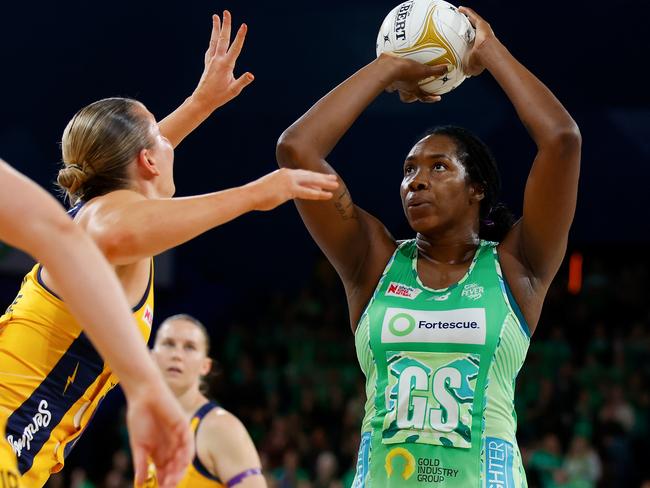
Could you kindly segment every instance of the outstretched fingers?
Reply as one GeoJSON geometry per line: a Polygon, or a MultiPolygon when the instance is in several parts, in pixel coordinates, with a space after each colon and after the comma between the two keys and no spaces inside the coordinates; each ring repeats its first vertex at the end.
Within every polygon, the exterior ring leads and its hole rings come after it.
{"type": "Polygon", "coordinates": [[[305,187],[306,188],[299,188],[294,198],[298,199],[307,200],[330,200],[333,196],[332,192],[305,187]]]}
{"type": "Polygon", "coordinates": [[[206,53],[206,61],[215,55],[219,37],[221,29],[221,22],[219,16],[214,13],[212,17],[213,24],[210,39],[209,45],[208,49],[206,53]]]}
{"type": "Polygon", "coordinates": [[[173,453],[173,457],[171,463],[173,470],[173,486],[176,487],[183,477],[187,467],[190,463],[194,455],[194,439],[189,430],[185,424],[176,425],[172,436],[172,440],[181,439],[173,453]]]}
{"type": "Polygon", "coordinates": [[[185,470],[188,464],[180,464],[181,453],[177,451],[167,452],[166,451],[164,460],[159,463],[161,464],[156,464],[156,475],[160,488],[175,488],[184,476],[185,470]]]}
{"type": "Polygon", "coordinates": [[[216,54],[222,56],[226,53],[229,47],[230,43],[231,29],[231,25],[232,21],[230,12],[226,9],[223,13],[223,21],[216,49],[216,54]]]}
{"type": "Polygon", "coordinates": [[[163,436],[159,441],[155,454],[155,460],[157,476],[158,481],[161,488],[175,488],[179,483],[183,477],[187,467],[190,463],[193,455],[193,439],[189,430],[185,424],[178,424],[172,427],[168,427],[163,436]]]}
{"type": "Polygon", "coordinates": [[[234,81],[230,88],[232,94],[236,96],[240,94],[243,89],[254,81],[254,76],[251,72],[246,72],[234,81]]]}
{"type": "Polygon", "coordinates": [[[246,36],[247,32],[247,26],[244,22],[239,28],[236,35],[234,40],[228,51],[228,55],[231,59],[233,66],[236,61],[242,50],[246,36]]]}
{"type": "Polygon", "coordinates": [[[324,200],[331,199],[333,195],[333,191],[339,187],[338,179],[336,175],[319,173],[302,170],[298,170],[295,174],[295,179],[294,198],[316,200],[324,200]]]}
{"type": "Polygon", "coordinates": [[[135,474],[135,486],[138,487],[142,486],[145,483],[148,470],[148,462],[146,450],[142,446],[138,446],[132,445],[134,470],[135,474]]]}
{"type": "Polygon", "coordinates": [[[298,180],[300,184],[320,187],[325,189],[334,190],[339,187],[338,177],[334,174],[314,172],[307,170],[297,170],[298,180]]]}

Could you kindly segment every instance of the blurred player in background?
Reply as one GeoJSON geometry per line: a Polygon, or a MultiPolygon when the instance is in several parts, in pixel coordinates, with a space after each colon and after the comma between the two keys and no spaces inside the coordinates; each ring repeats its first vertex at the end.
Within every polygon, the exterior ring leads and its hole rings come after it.
{"type": "MultiPolygon", "coordinates": [[[[94,241],[116,272],[144,339],[148,339],[153,318],[153,256],[179,245],[206,231],[253,210],[269,210],[292,198],[327,199],[338,185],[334,176],[299,170],[276,171],[244,186],[194,197],[174,198],[173,159],[175,146],[217,108],[237,96],[253,78],[249,72],[236,79],[232,73],[244,42],[246,26],[242,26],[230,45],[230,16],[226,11],[222,28],[219,17],[214,16],[211,40],[205,58],[205,68],[196,90],[177,110],[159,124],[142,103],[130,99],[114,98],[97,101],[78,111],[65,129],[62,140],[63,166],[56,180],[74,206],[69,213],[74,220],[94,241]]],[[[51,473],[61,469],[65,458],[106,394],[119,380],[85,339],[78,324],[60,297],[61,287],[48,268],[39,263],[29,273],[10,312],[0,319],[4,329],[0,342],[0,349],[13,352],[0,357],[0,370],[12,372],[2,386],[13,394],[0,397],[0,406],[7,421],[6,434],[14,446],[23,482],[28,487],[42,487],[51,473]],[[12,317],[29,317],[19,321],[12,317]]],[[[135,467],[138,474],[146,472],[147,459],[136,450],[135,467]]]]}
{"type": "MultiPolygon", "coordinates": [[[[209,356],[209,336],[203,324],[189,315],[182,314],[170,317],[162,323],[156,334],[152,355],[168,385],[180,403],[188,418],[195,436],[195,456],[178,488],[207,488],[212,487],[265,488],[266,483],[262,474],[259,456],[245,427],[237,418],[206,397],[207,389],[203,379],[212,370],[212,361],[209,356]]],[[[158,487],[155,472],[152,466],[145,488],[158,487]]]]}
{"type": "MultiPolygon", "coordinates": [[[[476,29],[476,38],[468,59],[468,74],[475,76],[487,69],[507,95],[538,148],[524,192],[523,216],[517,223],[497,204],[500,181],[497,165],[484,144],[466,129],[447,127],[434,129],[411,149],[404,163],[400,192],[406,217],[417,237],[398,242],[378,219],[356,206],[344,184],[331,203],[296,202],[306,226],[344,282],[359,360],[366,378],[367,400],[354,487],[416,487],[437,484],[447,487],[526,486],[526,479],[515,435],[514,386],[549,287],[563,260],[576,204],[581,145],[578,126],[554,95],[506,50],[487,23],[470,9],[461,9],[476,29]]],[[[277,155],[281,166],[336,173],[324,159],[368,105],[384,90],[398,90],[403,102],[440,100],[420,91],[418,81],[445,73],[442,69],[383,54],[327,94],[285,132],[279,141],[277,155]]],[[[376,161],[357,161],[367,172],[366,185],[387,171],[376,161]]]]}
{"type": "MultiPolygon", "coordinates": [[[[171,487],[176,485],[193,451],[191,438],[181,411],[146,352],[146,346],[137,330],[122,289],[112,270],[87,234],[68,217],[53,197],[0,160],[0,239],[32,255],[48,269],[53,282],[90,339],[120,378],[128,404],[127,418],[131,447],[136,457],[152,457],[161,475],[161,485],[171,487]]],[[[47,308],[24,308],[20,302],[36,298],[19,295],[0,320],[0,394],[3,401],[19,393],[12,388],[18,382],[30,382],[38,374],[26,368],[15,368],[15,363],[22,360],[20,353],[35,344],[9,344],[4,335],[37,323],[36,314],[47,314],[47,308]]],[[[3,406],[0,412],[0,485],[4,488],[18,488],[20,476],[13,447],[28,450],[31,442],[38,442],[39,432],[51,422],[52,406],[46,399],[38,398],[38,412],[20,438],[11,438],[11,444],[5,440],[5,425],[9,414],[3,406]]],[[[18,340],[27,341],[29,337],[17,336],[18,340]]],[[[87,341],[82,333],[79,340],[87,341]]]]}

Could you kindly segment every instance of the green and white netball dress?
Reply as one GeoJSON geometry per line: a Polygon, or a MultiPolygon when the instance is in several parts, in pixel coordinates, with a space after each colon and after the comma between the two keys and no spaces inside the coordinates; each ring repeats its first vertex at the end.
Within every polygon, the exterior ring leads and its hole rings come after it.
{"type": "Polygon", "coordinates": [[[401,487],[517,488],[527,486],[520,453],[516,441],[516,415],[514,407],[515,380],[529,347],[528,328],[502,276],[495,243],[482,240],[467,273],[459,282],[443,290],[425,288],[417,274],[417,251],[414,239],[401,244],[392,257],[359,323],[355,336],[358,359],[366,378],[367,399],[354,487],[401,487]]]}

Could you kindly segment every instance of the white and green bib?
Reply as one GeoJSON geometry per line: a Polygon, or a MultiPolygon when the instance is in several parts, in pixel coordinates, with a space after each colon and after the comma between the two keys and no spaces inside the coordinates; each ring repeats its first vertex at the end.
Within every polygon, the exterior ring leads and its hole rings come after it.
{"type": "Polygon", "coordinates": [[[401,244],[392,256],[358,325],[355,340],[358,358],[366,379],[367,399],[354,487],[386,488],[397,487],[519,488],[527,486],[515,434],[514,384],[529,346],[528,328],[502,276],[495,243],[482,240],[467,273],[459,282],[445,289],[437,290],[425,287],[417,275],[417,249],[414,239],[401,244]]]}

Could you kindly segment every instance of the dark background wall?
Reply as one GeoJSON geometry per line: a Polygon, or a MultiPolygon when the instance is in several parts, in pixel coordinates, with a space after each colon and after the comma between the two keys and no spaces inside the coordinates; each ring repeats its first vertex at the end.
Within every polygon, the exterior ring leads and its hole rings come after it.
{"type": "MultiPolygon", "coordinates": [[[[238,99],[220,110],[181,145],[176,154],[177,195],[189,195],[241,184],[275,168],[274,147],[279,133],[329,89],[374,57],[375,32],[394,1],[163,2],[118,0],[111,2],[15,2],[3,4],[0,34],[0,106],[0,156],[51,190],[60,155],[57,143],[67,121],[81,106],[105,96],[124,95],[140,99],[161,119],[191,93],[202,70],[203,54],[209,35],[211,13],[230,8],[236,23],[248,22],[249,34],[238,69],[252,71],[257,79],[238,99]]],[[[650,174],[650,99],[644,67],[650,45],[644,20],[650,12],[648,1],[536,3],[494,0],[468,3],[491,23],[496,33],[511,51],[555,92],[579,123],[585,143],[578,210],[571,237],[573,243],[647,242],[650,235],[644,214],[646,187],[650,174]]],[[[504,179],[503,200],[519,211],[525,180],[535,148],[500,89],[487,73],[466,82],[435,106],[401,105],[396,96],[382,95],[346,136],[330,159],[347,181],[358,204],[380,216],[398,238],[410,236],[398,198],[401,162],[411,144],[425,128],[440,123],[456,123],[474,130],[487,141],[500,161],[504,179]]],[[[173,259],[176,278],[194,279],[199,274],[240,287],[286,284],[304,278],[305,262],[318,254],[290,203],[272,213],[247,216],[179,248],[173,259]]]]}

